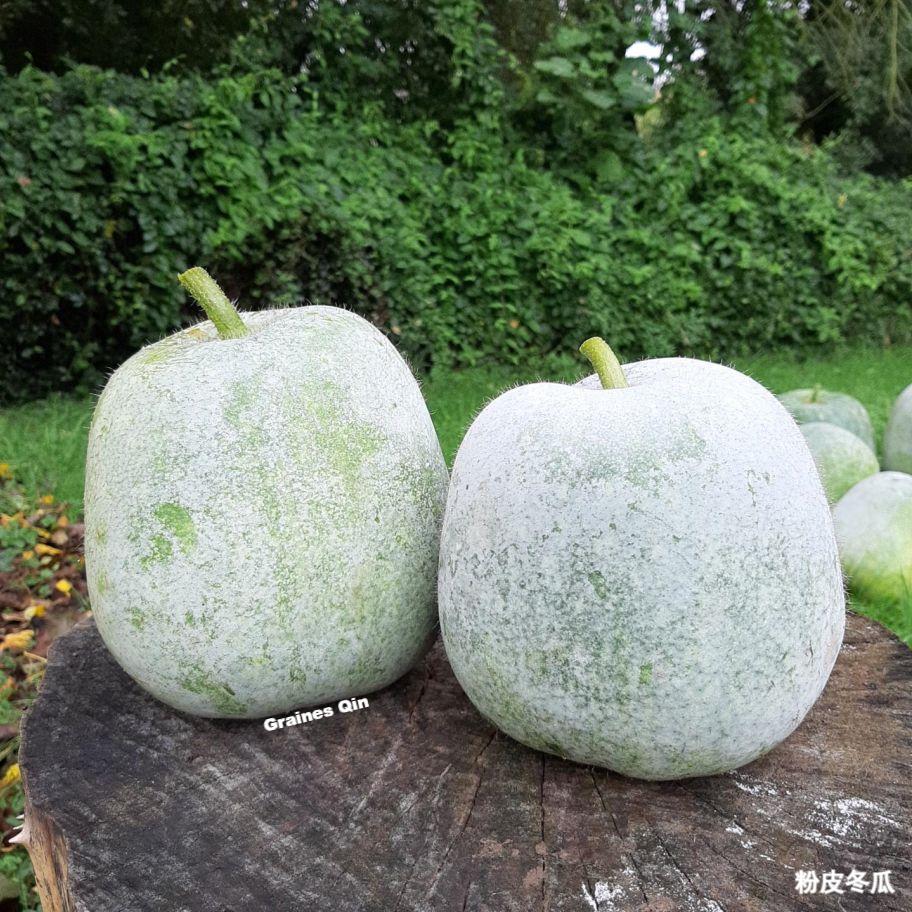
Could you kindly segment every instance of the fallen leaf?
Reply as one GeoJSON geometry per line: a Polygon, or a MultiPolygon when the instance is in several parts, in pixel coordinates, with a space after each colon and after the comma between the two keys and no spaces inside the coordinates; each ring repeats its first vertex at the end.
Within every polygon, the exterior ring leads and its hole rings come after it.
{"type": "Polygon", "coordinates": [[[89,614],[78,609],[73,600],[60,603],[55,609],[46,614],[38,631],[35,645],[31,652],[41,659],[45,659],[49,647],[54,640],[68,631],[77,623],[89,614]]]}
{"type": "Polygon", "coordinates": [[[35,545],[35,549],[36,553],[42,556],[60,555],[62,552],[59,548],[53,547],[39,542],[39,543],[35,545]]]}
{"type": "Polygon", "coordinates": [[[22,651],[31,647],[34,640],[34,634],[32,630],[28,629],[17,632],[6,634],[0,644],[0,651],[9,650],[14,652],[18,651],[22,651]]]}
{"type": "Polygon", "coordinates": [[[18,763],[12,763],[7,769],[0,782],[0,789],[4,788],[20,779],[20,769],[18,763]]]}

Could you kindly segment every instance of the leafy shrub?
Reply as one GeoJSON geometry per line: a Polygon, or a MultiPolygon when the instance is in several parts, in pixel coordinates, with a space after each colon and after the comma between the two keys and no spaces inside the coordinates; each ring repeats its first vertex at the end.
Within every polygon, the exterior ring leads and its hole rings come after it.
{"type": "MultiPolygon", "coordinates": [[[[204,263],[247,308],[306,299],[351,307],[387,330],[418,367],[527,360],[572,349],[585,337],[599,331],[626,357],[675,353],[718,354],[783,345],[811,346],[851,339],[907,339],[910,335],[912,191],[906,184],[842,176],[824,151],[805,149],[711,113],[650,124],[638,134],[630,114],[628,140],[576,169],[549,166],[554,134],[539,147],[528,137],[518,141],[495,86],[474,82],[475,101],[444,127],[430,119],[398,123],[378,102],[326,103],[314,84],[270,70],[242,74],[135,77],[80,66],[59,76],[28,69],[3,79],[0,94],[0,279],[0,318],[6,358],[6,400],[94,385],[135,348],[196,317],[180,290],[174,274],[195,262],[204,263]]],[[[463,22],[454,32],[471,64],[474,32],[463,22]]],[[[631,84],[620,79],[597,90],[628,92],[631,84]]]]}

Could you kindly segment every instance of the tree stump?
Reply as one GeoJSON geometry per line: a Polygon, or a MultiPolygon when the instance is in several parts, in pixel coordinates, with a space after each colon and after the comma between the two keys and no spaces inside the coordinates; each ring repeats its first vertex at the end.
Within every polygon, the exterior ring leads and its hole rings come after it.
{"type": "Polygon", "coordinates": [[[668,783],[644,783],[537,753],[500,734],[473,709],[454,679],[439,641],[422,666],[388,689],[369,696],[369,707],[269,733],[260,722],[222,722],[185,717],[148,697],[114,664],[90,622],[55,643],[39,698],[26,716],[21,759],[27,798],[25,837],[33,858],[45,912],[285,912],[405,912],[411,910],[518,912],[723,910],[912,909],[912,653],[881,626],[850,615],[844,647],[825,693],[799,730],[768,756],[728,775],[668,783]],[[849,873],[853,868],[867,874],[866,892],[799,894],[795,871],[849,873]],[[887,870],[895,893],[870,893],[873,872],[887,870]]]}

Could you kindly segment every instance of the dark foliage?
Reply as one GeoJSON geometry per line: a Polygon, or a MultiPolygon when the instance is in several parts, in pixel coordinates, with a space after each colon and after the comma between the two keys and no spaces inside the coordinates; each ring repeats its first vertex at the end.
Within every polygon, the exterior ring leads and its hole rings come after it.
{"type": "Polygon", "coordinates": [[[571,351],[590,334],[603,333],[625,357],[682,353],[721,355],[776,346],[812,347],[849,340],[906,341],[912,333],[912,187],[848,172],[834,155],[791,138],[789,116],[798,69],[787,61],[793,35],[786,17],[759,3],[739,23],[736,43],[720,37],[721,21],[700,24],[707,47],[726,47],[727,63],[689,63],[694,23],[689,11],[669,20],[665,86],[657,100],[649,62],[625,56],[625,49],[650,27],[627,2],[581,4],[580,13],[534,25],[536,53],[505,55],[481,0],[428,0],[424,3],[355,1],[310,7],[300,47],[283,31],[281,45],[298,49],[276,67],[275,29],[254,25],[232,46],[233,63],[213,73],[173,72],[136,76],[81,65],[54,75],[32,67],[0,79],[0,261],[0,316],[6,359],[5,400],[94,385],[135,348],[196,317],[175,281],[178,270],[204,263],[247,308],[306,299],[352,307],[385,329],[418,366],[532,359],[549,352],[571,351]]]}

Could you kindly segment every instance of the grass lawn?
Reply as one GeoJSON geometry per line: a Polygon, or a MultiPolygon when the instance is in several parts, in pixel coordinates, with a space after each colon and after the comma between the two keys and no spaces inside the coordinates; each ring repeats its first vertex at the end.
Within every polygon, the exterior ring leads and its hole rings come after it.
{"type": "MultiPolygon", "coordinates": [[[[71,504],[74,516],[81,510],[85,443],[92,407],[90,399],[55,398],[0,411],[0,462],[7,462],[27,489],[37,493],[50,493],[71,504]]],[[[912,380],[912,347],[884,350],[849,348],[827,356],[768,355],[734,359],[734,365],[776,392],[817,384],[854,395],[869,409],[879,442],[894,399],[912,380]]],[[[447,458],[450,463],[469,423],[486,401],[513,384],[541,379],[541,373],[508,367],[432,373],[422,385],[447,458]]],[[[912,644],[912,605],[897,607],[858,606],[884,622],[912,644]]],[[[548,379],[571,381],[587,372],[581,358],[577,363],[568,360],[548,374],[548,379]]]]}

